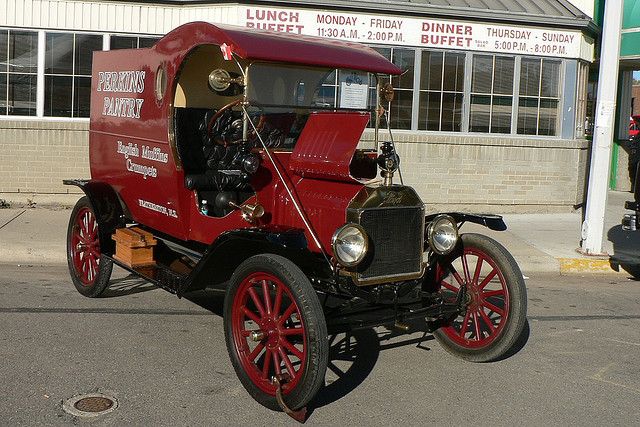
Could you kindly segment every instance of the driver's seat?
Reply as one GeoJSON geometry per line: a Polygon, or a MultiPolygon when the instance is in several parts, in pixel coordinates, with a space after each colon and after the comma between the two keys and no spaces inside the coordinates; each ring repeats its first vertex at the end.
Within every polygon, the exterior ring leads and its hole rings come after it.
{"type": "Polygon", "coordinates": [[[198,140],[201,141],[200,148],[200,157],[204,166],[198,173],[185,173],[185,187],[191,190],[234,191],[252,191],[246,180],[246,175],[242,173],[234,163],[238,152],[238,146],[232,143],[242,138],[242,130],[240,113],[229,110],[223,112],[213,125],[210,134],[208,128],[212,117],[216,114],[217,110],[208,110],[198,124],[198,140]]]}

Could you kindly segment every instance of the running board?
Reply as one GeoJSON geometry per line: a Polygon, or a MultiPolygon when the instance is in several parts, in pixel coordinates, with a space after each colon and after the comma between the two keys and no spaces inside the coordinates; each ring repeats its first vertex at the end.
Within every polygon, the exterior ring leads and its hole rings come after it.
{"type": "Polygon", "coordinates": [[[183,275],[168,267],[160,264],[136,267],[132,267],[124,263],[113,257],[106,255],[102,255],[112,260],[115,264],[128,271],[176,295],[178,289],[183,285],[186,280],[187,276],[183,275]]]}

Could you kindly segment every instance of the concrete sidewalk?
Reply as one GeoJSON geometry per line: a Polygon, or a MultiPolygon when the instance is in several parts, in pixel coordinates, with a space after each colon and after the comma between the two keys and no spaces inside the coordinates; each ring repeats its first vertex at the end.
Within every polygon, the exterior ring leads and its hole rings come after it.
{"type": "MultiPolygon", "coordinates": [[[[571,213],[551,214],[513,214],[503,215],[509,230],[502,232],[495,232],[474,224],[466,224],[462,227],[461,232],[477,232],[488,235],[502,243],[515,257],[525,275],[542,272],[571,273],[589,273],[616,272],[611,268],[609,256],[585,256],[576,251],[580,246],[582,215],[580,210],[571,213]]],[[[29,208],[18,208],[0,209],[0,263],[33,264],[53,264],[66,262],[66,232],[71,209],[58,207],[53,208],[43,207],[29,208]]],[[[609,195],[605,223],[606,238],[604,248],[608,255],[622,256],[630,260],[640,259],[640,232],[623,232],[619,224],[625,211],[624,202],[632,199],[632,193],[611,191],[609,195]]]]}

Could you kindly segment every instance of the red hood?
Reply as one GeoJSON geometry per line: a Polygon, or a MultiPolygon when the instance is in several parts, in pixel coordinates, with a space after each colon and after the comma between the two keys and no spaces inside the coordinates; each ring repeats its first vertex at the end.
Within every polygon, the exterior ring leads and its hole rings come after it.
{"type": "Polygon", "coordinates": [[[320,178],[351,182],[357,181],[350,175],[350,165],[361,136],[369,120],[369,114],[357,112],[317,112],[311,114],[297,142],[291,157],[289,168],[297,175],[303,177],[320,178]]]}

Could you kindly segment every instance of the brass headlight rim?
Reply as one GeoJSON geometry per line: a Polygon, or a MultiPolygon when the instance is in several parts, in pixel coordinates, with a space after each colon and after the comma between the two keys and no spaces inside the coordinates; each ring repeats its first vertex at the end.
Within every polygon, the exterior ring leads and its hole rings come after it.
{"type": "Polygon", "coordinates": [[[455,248],[459,240],[459,231],[455,219],[451,216],[447,214],[440,214],[433,218],[429,225],[427,229],[427,239],[429,246],[436,254],[441,255],[446,255],[452,252],[455,248]],[[439,251],[433,241],[434,231],[437,225],[444,220],[448,221],[452,224],[455,231],[455,242],[448,251],[439,251]]]}
{"type": "Polygon", "coordinates": [[[365,258],[369,250],[369,239],[363,227],[356,223],[350,222],[343,225],[336,230],[333,235],[331,241],[331,246],[334,258],[343,266],[348,268],[356,266],[362,262],[365,258]],[[356,228],[364,238],[364,249],[361,256],[359,256],[357,260],[353,262],[345,262],[341,260],[336,249],[336,243],[339,235],[347,228],[356,228]]]}

